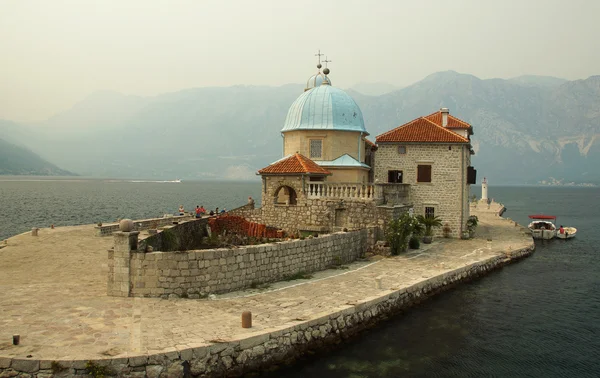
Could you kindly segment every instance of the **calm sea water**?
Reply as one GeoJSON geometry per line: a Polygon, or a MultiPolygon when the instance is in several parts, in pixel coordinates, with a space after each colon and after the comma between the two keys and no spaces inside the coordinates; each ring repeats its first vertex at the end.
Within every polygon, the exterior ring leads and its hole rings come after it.
{"type": "Polygon", "coordinates": [[[600,223],[600,188],[519,187],[490,187],[490,196],[505,204],[508,209],[504,216],[526,225],[529,214],[540,213],[558,216],[558,223],[578,228],[577,238],[568,241],[556,240],[536,244],[536,251],[533,256],[495,272],[484,278],[458,287],[426,302],[420,306],[352,340],[333,353],[317,356],[262,377],[266,378],[339,377],[600,377],[600,233],[597,228],[600,223]]]}
{"type": "Polygon", "coordinates": [[[252,196],[259,207],[261,190],[260,182],[186,182],[176,183],[154,182],[134,182],[125,180],[25,178],[0,176],[0,240],[15,234],[27,231],[34,227],[49,227],[52,223],[56,226],[113,222],[120,218],[143,219],[177,212],[179,205],[184,205],[185,211],[192,211],[198,205],[204,206],[208,209],[223,208],[230,209],[246,204],[248,196],[252,196]]]}
{"type": "MultiPolygon", "coordinates": [[[[559,224],[578,227],[578,236],[570,241],[555,240],[538,244],[534,255],[474,282],[459,286],[390,321],[351,340],[333,353],[318,355],[262,377],[266,378],[319,377],[483,377],[600,377],[600,257],[599,253],[600,237],[600,188],[517,187],[491,187],[489,196],[505,204],[508,210],[505,216],[527,225],[527,214],[538,213],[557,215],[559,224]]],[[[141,183],[101,180],[44,180],[30,181],[0,178],[0,239],[41,226],[104,222],[126,217],[140,218],[175,212],[181,203],[189,210],[196,206],[233,208],[245,203],[249,195],[260,200],[260,183],[224,183],[184,182],[180,184],[160,183],[141,183]]]]}

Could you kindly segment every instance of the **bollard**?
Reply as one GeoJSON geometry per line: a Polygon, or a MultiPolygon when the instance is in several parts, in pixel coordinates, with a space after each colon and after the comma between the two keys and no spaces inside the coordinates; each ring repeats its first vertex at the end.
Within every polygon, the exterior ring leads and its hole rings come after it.
{"type": "Polygon", "coordinates": [[[31,233],[32,236],[38,236],[38,234],[39,228],[32,228],[31,233]]]}
{"type": "Polygon", "coordinates": [[[375,283],[376,289],[382,289],[382,279],[378,277],[379,278],[375,278],[375,283]]]}
{"type": "Polygon", "coordinates": [[[244,311],[242,314],[242,328],[251,328],[252,326],[252,315],[250,311],[244,311]]]}
{"type": "Polygon", "coordinates": [[[17,335],[13,335],[13,345],[19,345],[20,341],[20,335],[16,334],[17,335]]]}

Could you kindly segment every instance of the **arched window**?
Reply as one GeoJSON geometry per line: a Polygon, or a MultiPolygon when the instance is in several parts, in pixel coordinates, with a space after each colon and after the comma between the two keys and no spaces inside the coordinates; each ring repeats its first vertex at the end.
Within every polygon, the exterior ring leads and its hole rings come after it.
{"type": "Polygon", "coordinates": [[[297,197],[296,193],[294,189],[288,186],[280,186],[275,192],[274,196],[274,200],[275,204],[284,205],[296,205],[297,201],[296,202],[297,197]]]}

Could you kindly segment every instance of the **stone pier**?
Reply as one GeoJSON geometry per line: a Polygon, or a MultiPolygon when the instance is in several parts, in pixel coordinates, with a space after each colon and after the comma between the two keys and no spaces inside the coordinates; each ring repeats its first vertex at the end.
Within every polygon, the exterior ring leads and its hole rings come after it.
{"type": "MultiPolygon", "coordinates": [[[[8,239],[7,245],[0,253],[0,376],[42,377],[84,375],[94,369],[108,376],[141,377],[183,377],[185,373],[206,377],[235,376],[295,357],[305,352],[336,343],[428,297],[464,281],[472,279],[532,253],[534,245],[527,230],[490,212],[473,212],[480,219],[475,238],[469,240],[437,239],[431,244],[397,257],[370,260],[308,280],[296,280],[283,285],[203,299],[172,299],[117,297],[106,295],[108,269],[119,269],[125,275],[126,264],[107,266],[107,252],[113,245],[113,238],[98,237],[93,225],[39,230],[38,238],[26,233],[8,239]],[[241,316],[246,311],[252,312],[252,328],[242,328],[241,316]],[[12,337],[20,334],[20,345],[12,345],[12,337]]],[[[114,289],[126,290],[113,281],[114,289]]],[[[129,234],[121,237],[128,242],[129,234]]]]}

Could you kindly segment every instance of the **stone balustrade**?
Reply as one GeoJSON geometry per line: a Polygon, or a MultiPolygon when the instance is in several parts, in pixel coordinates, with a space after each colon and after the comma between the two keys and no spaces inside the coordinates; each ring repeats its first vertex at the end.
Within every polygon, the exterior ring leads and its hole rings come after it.
{"type": "Polygon", "coordinates": [[[307,198],[311,199],[326,198],[354,199],[367,200],[371,200],[375,198],[375,189],[373,184],[353,183],[338,183],[316,182],[311,182],[306,185],[307,198]]]}
{"type": "Polygon", "coordinates": [[[333,199],[356,200],[373,200],[378,204],[397,205],[410,203],[410,184],[392,183],[379,183],[375,184],[371,183],[367,184],[361,183],[339,183],[317,182],[311,182],[307,184],[305,189],[308,199],[333,199]]]}

